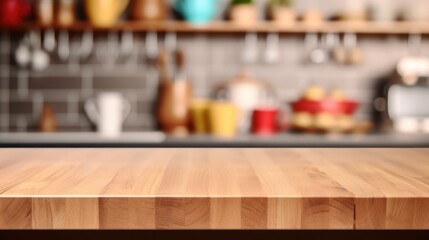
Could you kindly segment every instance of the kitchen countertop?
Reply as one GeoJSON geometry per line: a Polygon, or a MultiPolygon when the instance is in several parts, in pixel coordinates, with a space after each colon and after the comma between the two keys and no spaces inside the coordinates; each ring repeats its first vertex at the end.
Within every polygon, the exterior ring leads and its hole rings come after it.
{"type": "Polygon", "coordinates": [[[0,133],[0,146],[33,145],[44,145],[48,146],[63,145],[74,145],[79,144],[83,145],[100,144],[117,144],[124,143],[155,144],[163,143],[166,139],[166,136],[160,132],[127,132],[123,133],[117,137],[109,138],[103,137],[95,132],[69,132],[47,133],[30,132],[26,133],[0,133]]]}
{"type": "Polygon", "coordinates": [[[37,149],[7,148],[0,151],[0,229],[229,229],[429,229],[429,148],[407,148],[403,149],[325,148],[173,148],[73,148],[37,149]]]}
{"type": "Polygon", "coordinates": [[[300,134],[284,133],[268,137],[249,135],[239,135],[235,138],[225,139],[208,136],[198,135],[193,135],[183,138],[167,136],[160,132],[126,132],[115,138],[104,138],[94,132],[73,132],[65,133],[0,133],[0,147],[66,147],[70,146],[95,147],[429,147],[429,134],[400,134],[396,133],[386,134],[354,135],[332,135],[300,134]]]}

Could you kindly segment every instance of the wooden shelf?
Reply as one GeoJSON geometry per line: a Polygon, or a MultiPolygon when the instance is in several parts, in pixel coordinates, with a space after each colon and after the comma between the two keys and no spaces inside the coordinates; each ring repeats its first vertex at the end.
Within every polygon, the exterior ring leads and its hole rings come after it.
{"type": "Polygon", "coordinates": [[[162,22],[125,22],[119,23],[115,26],[110,28],[100,28],[94,27],[85,22],[77,23],[69,27],[51,26],[43,26],[32,23],[28,23],[15,27],[10,27],[0,26],[0,30],[15,31],[43,30],[48,29],[76,31],[83,31],[87,30],[98,31],[126,31],[145,32],[149,31],[166,32],[170,31],[188,33],[232,33],[255,32],[265,33],[267,32],[290,33],[298,33],[317,32],[322,33],[335,32],[340,33],[351,32],[361,34],[407,34],[412,33],[429,34],[429,22],[392,22],[388,23],[362,22],[349,22],[331,21],[318,24],[308,24],[301,22],[288,26],[280,26],[270,22],[261,22],[255,25],[249,26],[242,26],[226,21],[221,21],[215,22],[205,25],[194,25],[181,21],[166,21],[162,22]]]}

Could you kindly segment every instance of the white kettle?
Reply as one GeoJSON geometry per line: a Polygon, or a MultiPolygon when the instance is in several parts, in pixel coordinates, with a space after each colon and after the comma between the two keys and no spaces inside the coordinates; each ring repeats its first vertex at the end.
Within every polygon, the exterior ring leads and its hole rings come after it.
{"type": "Polygon", "coordinates": [[[215,96],[217,99],[226,100],[236,105],[240,111],[240,116],[238,120],[238,130],[243,133],[249,131],[251,126],[251,116],[254,109],[259,106],[266,105],[272,105],[276,104],[277,99],[273,88],[268,83],[250,78],[248,73],[246,71],[242,71],[238,77],[232,80],[225,82],[219,86],[216,91],[215,96]]]}

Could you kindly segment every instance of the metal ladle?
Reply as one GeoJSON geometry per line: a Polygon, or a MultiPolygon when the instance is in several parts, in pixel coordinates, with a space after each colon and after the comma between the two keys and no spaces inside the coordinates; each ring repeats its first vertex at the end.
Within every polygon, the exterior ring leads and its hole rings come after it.
{"type": "Polygon", "coordinates": [[[30,33],[30,43],[33,49],[31,59],[31,63],[33,70],[40,71],[41,71],[45,69],[49,66],[50,62],[50,57],[48,53],[42,48],[42,37],[40,32],[38,31],[34,31],[30,33]]]}
{"type": "Polygon", "coordinates": [[[354,33],[346,33],[344,36],[344,44],[347,51],[347,64],[352,65],[357,65],[363,62],[363,53],[362,49],[358,46],[358,38],[356,34],[354,33]]]}
{"type": "Polygon", "coordinates": [[[85,31],[82,36],[81,45],[79,50],[80,56],[81,61],[84,61],[89,58],[92,53],[94,46],[94,39],[93,32],[91,31],[85,31]]]}
{"type": "Polygon", "coordinates": [[[21,68],[25,68],[30,64],[31,60],[31,50],[29,37],[28,33],[27,35],[26,33],[20,42],[16,50],[15,51],[15,60],[19,67],[21,68]]]}
{"type": "Polygon", "coordinates": [[[327,62],[329,59],[329,54],[327,49],[323,47],[323,42],[321,38],[319,38],[317,34],[308,34],[306,37],[306,42],[314,46],[312,50],[310,51],[309,55],[309,59],[311,63],[316,64],[321,64],[327,62]]]}
{"type": "Polygon", "coordinates": [[[47,30],[44,34],[43,44],[43,48],[48,52],[52,52],[54,51],[56,47],[56,43],[55,32],[52,30],[47,30]]]}
{"type": "Polygon", "coordinates": [[[146,34],[145,45],[146,55],[146,59],[151,63],[155,63],[158,57],[159,51],[158,40],[158,36],[156,32],[150,32],[146,34]]]}
{"type": "Polygon", "coordinates": [[[258,37],[256,33],[248,33],[245,35],[244,44],[244,48],[241,57],[242,62],[247,64],[256,62],[258,58],[258,37]]]}
{"type": "Polygon", "coordinates": [[[273,64],[278,62],[280,58],[280,46],[279,41],[280,43],[279,35],[276,33],[269,33],[268,35],[267,33],[266,46],[266,50],[264,55],[264,59],[266,63],[273,64]]]}
{"type": "Polygon", "coordinates": [[[110,32],[108,35],[107,44],[107,55],[108,53],[107,64],[110,65],[114,65],[117,61],[120,55],[120,46],[118,33],[114,32],[110,32]]]}
{"type": "Polygon", "coordinates": [[[132,31],[124,31],[121,36],[120,49],[120,58],[125,62],[132,56],[134,49],[134,36],[132,31]]]}
{"type": "Polygon", "coordinates": [[[59,33],[58,48],[58,55],[61,61],[66,61],[69,59],[70,55],[70,44],[69,33],[66,31],[62,31],[59,33]]]}

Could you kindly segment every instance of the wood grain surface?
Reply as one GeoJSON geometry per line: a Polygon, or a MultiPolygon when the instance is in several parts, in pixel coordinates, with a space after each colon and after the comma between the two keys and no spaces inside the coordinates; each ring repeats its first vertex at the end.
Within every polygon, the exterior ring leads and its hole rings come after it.
{"type": "Polygon", "coordinates": [[[429,229],[429,149],[221,149],[136,149],[104,149],[0,149],[0,229],[429,229]]]}

